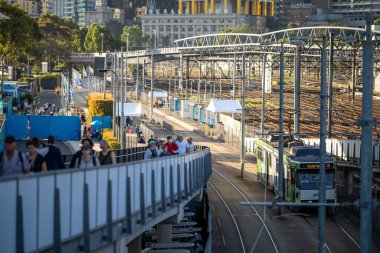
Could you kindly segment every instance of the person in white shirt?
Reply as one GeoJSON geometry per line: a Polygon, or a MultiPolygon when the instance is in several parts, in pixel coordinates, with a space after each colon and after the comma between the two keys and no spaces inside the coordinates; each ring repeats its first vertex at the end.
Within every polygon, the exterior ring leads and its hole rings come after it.
{"type": "Polygon", "coordinates": [[[195,145],[192,141],[192,139],[190,136],[187,141],[187,148],[186,146],[187,153],[191,153],[195,151],[195,145]]]}
{"type": "Polygon", "coordinates": [[[178,148],[177,152],[175,152],[179,155],[186,154],[187,144],[188,144],[186,140],[184,140],[182,135],[177,135],[177,139],[175,143],[177,144],[178,148]]]}

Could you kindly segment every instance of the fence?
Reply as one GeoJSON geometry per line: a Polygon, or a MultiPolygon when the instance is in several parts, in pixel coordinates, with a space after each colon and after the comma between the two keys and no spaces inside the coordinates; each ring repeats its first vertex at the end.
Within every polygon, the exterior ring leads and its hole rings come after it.
{"type": "Polygon", "coordinates": [[[37,252],[47,250],[58,252],[67,252],[71,250],[89,252],[111,244],[126,237],[128,242],[140,234],[148,224],[152,226],[178,213],[186,203],[199,193],[211,174],[211,154],[208,148],[200,151],[185,155],[142,161],[107,167],[107,166],[90,169],[63,170],[41,174],[0,179],[0,252],[37,252]]]}
{"type": "MultiPolygon", "coordinates": [[[[326,152],[331,154],[335,156],[339,161],[342,161],[355,164],[360,164],[361,150],[361,140],[346,140],[330,139],[326,139],[326,152]]],[[[380,143],[377,141],[373,141],[372,148],[373,157],[372,158],[372,165],[380,166],[380,143]]],[[[310,145],[319,146],[319,139],[305,139],[307,138],[301,140],[303,140],[305,144],[310,145]]]]}
{"type": "Polygon", "coordinates": [[[79,117],[75,116],[39,116],[17,115],[7,115],[5,123],[6,135],[12,135],[19,139],[25,139],[29,137],[35,137],[43,139],[47,139],[49,135],[54,135],[56,140],[66,141],[69,140],[80,140],[80,121],[79,117]],[[64,131],[62,131],[62,126],[64,126],[64,131]]]}

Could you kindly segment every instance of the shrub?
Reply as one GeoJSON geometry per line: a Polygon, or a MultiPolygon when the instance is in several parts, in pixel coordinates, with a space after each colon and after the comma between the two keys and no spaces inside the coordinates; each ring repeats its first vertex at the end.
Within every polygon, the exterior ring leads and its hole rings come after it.
{"type": "Polygon", "coordinates": [[[109,145],[112,150],[120,149],[120,144],[117,139],[118,138],[114,137],[113,138],[112,129],[103,129],[103,139],[108,141],[109,145]]]}
{"type": "Polygon", "coordinates": [[[103,99],[103,93],[90,93],[88,97],[89,117],[96,116],[108,116],[113,115],[113,104],[112,106],[113,100],[112,95],[109,93],[106,94],[106,99],[103,99]]]}
{"type": "Polygon", "coordinates": [[[33,98],[31,94],[27,93],[24,93],[22,96],[22,101],[26,100],[24,99],[26,98],[28,102],[28,104],[31,104],[33,102],[33,98]]]}

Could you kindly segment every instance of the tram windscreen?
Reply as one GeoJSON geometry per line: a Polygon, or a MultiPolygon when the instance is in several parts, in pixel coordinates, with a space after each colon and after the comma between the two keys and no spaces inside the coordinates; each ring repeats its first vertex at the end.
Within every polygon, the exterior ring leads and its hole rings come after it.
{"type": "MultiPolygon", "coordinates": [[[[297,173],[297,186],[302,190],[314,190],[319,189],[319,170],[298,170],[297,173]]],[[[334,171],[332,170],[327,170],[326,173],[326,189],[333,189],[334,187],[334,171]]]]}

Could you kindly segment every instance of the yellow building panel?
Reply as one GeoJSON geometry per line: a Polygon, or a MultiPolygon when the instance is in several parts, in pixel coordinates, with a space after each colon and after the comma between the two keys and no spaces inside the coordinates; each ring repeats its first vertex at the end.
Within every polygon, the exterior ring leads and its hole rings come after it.
{"type": "Polygon", "coordinates": [[[248,15],[249,13],[249,0],[245,0],[244,13],[244,14],[248,15]]]}
{"type": "Polygon", "coordinates": [[[204,14],[208,14],[208,10],[209,8],[208,4],[208,0],[205,0],[204,7],[204,14]]]}
{"type": "Polygon", "coordinates": [[[267,0],[265,0],[263,10],[263,15],[266,16],[267,16],[267,0]]]}
{"type": "Polygon", "coordinates": [[[237,0],[237,14],[241,14],[241,0],[237,0]]]}
{"type": "Polygon", "coordinates": [[[183,4],[182,0],[179,0],[179,6],[178,13],[181,14],[183,13],[183,4]]]}

